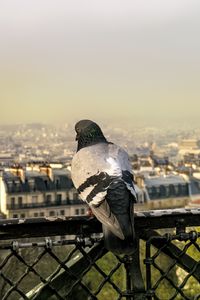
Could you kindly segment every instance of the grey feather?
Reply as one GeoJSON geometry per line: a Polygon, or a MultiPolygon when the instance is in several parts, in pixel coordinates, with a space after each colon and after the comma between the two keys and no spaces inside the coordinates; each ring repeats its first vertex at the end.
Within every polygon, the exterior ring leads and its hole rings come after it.
{"type": "Polygon", "coordinates": [[[113,213],[112,213],[108,204],[106,200],[99,205],[100,206],[90,205],[90,207],[92,211],[99,221],[103,224],[105,224],[105,227],[110,230],[113,234],[122,240],[126,239],[122,231],[119,223],[117,219],[113,213]]]}

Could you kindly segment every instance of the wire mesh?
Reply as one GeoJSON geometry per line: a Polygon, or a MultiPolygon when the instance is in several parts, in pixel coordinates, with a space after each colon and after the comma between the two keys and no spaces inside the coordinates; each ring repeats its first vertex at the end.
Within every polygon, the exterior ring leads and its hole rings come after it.
{"type": "Polygon", "coordinates": [[[146,256],[145,260],[146,268],[146,282],[147,290],[146,294],[148,299],[157,299],[170,300],[174,299],[178,300],[187,299],[187,300],[194,299],[200,299],[200,233],[196,231],[192,231],[188,233],[182,232],[178,234],[171,234],[169,233],[162,236],[151,236],[151,237],[146,244],[146,256]],[[154,247],[155,241],[162,242],[160,248],[158,249],[154,247]],[[174,248],[176,251],[172,252],[174,248]],[[172,251],[170,253],[170,247],[172,251]]]}
{"type": "Polygon", "coordinates": [[[92,219],[68,219],[64,220],[56,219],[24,220],[1,220],[0,227],[0,299],[5,300],[31,299],[36,300],[55,300],[59,299],[80,300],[98,299],[103,300],[127,299],[132,300],[158,299],[163,300],[180,300],[185,299],[196,300],[200,299],[200,231],[197,226],[200,226],[199,211],[173,212],[153,212],[139,213],[135,221],[137,241],[138,246],[132,257],[122,256],[116,256],[104,248],[102,233],[98,223],[92,219]],[[195,227],[189,229],[191,225],[195,227]]]}
{"type": "Polygon", "coordinates": [[[129,299],[130,292],[126,291],[126,281],[121,281],[121,277],[125,277],[125,271],[123,265],[123,257],[117,257],[111,253],[107,253],[103,246],[101,239],[84,239],[80,238],[72,239],[53,239],[47,238],[44,240],[40,239],[36,241],[27,240],[22,242],[14,241],[10,243],[1,243],[0,248],[1,255],[0,268],[0,299],[4,300],[33,299],[103,299],[108,290],[111,299],[129,299]]]}

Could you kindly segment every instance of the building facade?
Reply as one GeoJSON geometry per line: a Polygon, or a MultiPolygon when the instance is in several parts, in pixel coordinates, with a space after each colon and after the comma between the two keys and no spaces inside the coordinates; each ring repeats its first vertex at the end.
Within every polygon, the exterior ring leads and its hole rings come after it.
{"type": "Polygon", "coordinates": [[[26,169],[19,167],[15,167],[0,172],[0,208],[2,213],[8,218],[23,218],[40,217],[71,216],[86,215],[88,210],[87,205],[78,198],[78,194],[74,187],[68,170],[58,169],[53,169],[49,166],[33,166],[26,169]]]}
{"type": "MultiPolygon", "coordinates": [[[[176,175],[169,175],[149,176],[143,177],[145,176],[138,176],[136,179],[139,186],[142,191],[141,197],[143,197],[142,209],[161,209],[185,207],[189,203],[190,199],[190,183],[186,176],[176,175]]],[[[141,210],[141,205],[136,207],[141,210]]]]}

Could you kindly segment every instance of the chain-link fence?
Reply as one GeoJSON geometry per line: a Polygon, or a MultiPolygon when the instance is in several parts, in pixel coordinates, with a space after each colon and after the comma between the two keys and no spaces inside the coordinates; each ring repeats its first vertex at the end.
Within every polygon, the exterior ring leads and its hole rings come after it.
{"type": "Polygon", "coordinates": [[[153,236],[146,242],[146,257],[145,261],[146,267],[146,282],[148,299],[173,299],[200,299],[200,232],[194,231],[194,230],[187,233],[183,232],[176,234],[172,234],[168,233],[162,236],[153,236]],[[156,248],[156,244],[159,244],[159,248],[156,248]]]}
{"type": "Polygon", "coordinates": [[[101,300],[128,299],[158,299],[162,300],[175,299],[200,299],[200,234],[198,230],[200,223],[200,210],[181,210],[176,211],[165,211],[136,213],[135,220],[136,233],[138,238],[137,243],[137,249],[132,256],[117,256],[107,251],[104,247],[100,224],[96,219],[90,218],[47,219],[7,220],[0,220],[0,299],[4,300],[31,299],[67,299],[72,300],[97,299],[101,300]]]}

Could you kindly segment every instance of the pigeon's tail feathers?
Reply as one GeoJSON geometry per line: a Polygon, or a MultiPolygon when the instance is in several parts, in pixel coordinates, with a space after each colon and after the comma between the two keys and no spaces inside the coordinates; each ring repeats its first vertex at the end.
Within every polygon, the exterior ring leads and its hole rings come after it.
{"type": "Polygon", "coordinates": [[[110,231],[117,237],[119,238],[117,239],[124,240],[125,238],[120,225],[117,219],[113,213],[112,213],[108,204],[106,200],[105,199],[102,203],[97,206],[98,205],[94,205],[90,204],[90,207],[92,211],[98,220],[110,231]]]}
{"type": "Polygon", "coordinates": [[[135,238],[134,223],[133,216],[133,212],[130,213],[132,214],[121,214],[117,216],[118,220],[121,225],[121,227],[125,237],[124,240],[119,239],[119,238],[112,233],[105,225],[103,226],[104,238],[104,243],[106,248],[110,251],[117,255],[122,254],[124,254],[131,255],[134,251],[136,247],[135,238]]]}
{"type": "Polygon", "coordinates": [[[131,241],[130,243],[130,239],[127,238],[123,240],[120,239],[115,235],[104,225],[103,225],[104,243],[106,249],[117,255],[123,254],[130,255],[134,252],[135,248],[135,247],[131,241]]]}
{"type": "Polygon", "coordinates": [[[122,181],[116,181],[109,188],[106,200],[113,213],[117,219],[119,223],[124,236],[124,240],[120,240],[119,238],[113,236],[113,235],[109,228],[103,227],[104,232],[105,246],[106,248],[116,254],[124,254],[131,255],[135,250],[137,246],[135,238],[134,219],[134,200],[133,196],[126,187],[126,184],[122,181]]]}

